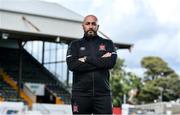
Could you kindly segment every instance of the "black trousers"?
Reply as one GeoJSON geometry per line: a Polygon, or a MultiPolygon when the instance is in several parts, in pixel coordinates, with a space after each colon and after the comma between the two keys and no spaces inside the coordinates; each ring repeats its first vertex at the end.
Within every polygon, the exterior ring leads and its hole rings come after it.
{"type": "Polygon", "coordinates": [[[73,114],[112,114],[112,103],[111,96],[102,96],[94,97],[84,96],[76,97],[78,96],[73,96],[71,100],[72,110],[73,114]]]}

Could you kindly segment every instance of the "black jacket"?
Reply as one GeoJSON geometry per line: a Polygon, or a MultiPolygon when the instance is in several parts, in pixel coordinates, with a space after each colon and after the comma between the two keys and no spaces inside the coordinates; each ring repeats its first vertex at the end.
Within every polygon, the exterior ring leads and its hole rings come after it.
{"type": "Polygon", "coordinates": [[[117,55],[112,41],[110,40],[104,39],[98,36],[97,37],[93,39],[89,39],[83,38],[79,40],[73,41],[69,46],[66,59],[68,67],[73,73],[73,80],[72,95],[77,96],[97,96],[110,95],[109,78],[110,74],[109,73],[109,69],[113,68],[116,62],[117,55]],[[103,55],[108,52],[112,53],[111,57],[102,58],[102,54],[103,55]],[[79,61],[78,59],[83,57],[86,56],[86,60],[85,63],[79,61]]]}

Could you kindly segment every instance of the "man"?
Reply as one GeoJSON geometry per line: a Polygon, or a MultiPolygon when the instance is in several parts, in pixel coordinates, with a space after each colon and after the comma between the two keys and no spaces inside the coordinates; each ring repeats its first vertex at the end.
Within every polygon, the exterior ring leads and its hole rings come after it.
{"type": "Polygon", "coordinates": [[[93,15],[89,15],[84,18],[84,20],[82,25],[84,32],[84,36],[82,39],[78,40],[72,42],[69,47],[67,53],[67,59],[66,57],[68,67],[73,73],[72,99],[72,108],[73,114],[112,114],[112,109],[111,96],[109,84],[109,76],[110,78],[109,69],[111,69],[115,65],[117,56],[114,46],[111,40],[104,39],[98,36],[97,33],[99,27],[98,23],[98,19],[93,15]]]}

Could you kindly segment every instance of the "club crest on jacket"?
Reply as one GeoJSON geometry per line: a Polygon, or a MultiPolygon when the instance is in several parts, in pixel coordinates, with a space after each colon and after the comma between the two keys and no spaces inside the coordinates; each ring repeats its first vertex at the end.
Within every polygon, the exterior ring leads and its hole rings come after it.
{"type": "Polygon", "coordinates": [[[106,51],[106,47],[105,44],[100,44],[99,47],[99,51],[106,51]]]}

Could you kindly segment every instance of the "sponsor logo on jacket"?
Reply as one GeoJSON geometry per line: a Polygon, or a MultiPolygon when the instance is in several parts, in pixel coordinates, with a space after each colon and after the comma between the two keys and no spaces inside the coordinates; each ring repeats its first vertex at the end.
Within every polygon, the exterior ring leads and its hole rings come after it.
{"type": "Polygon", "coordinates": [[[82,51],[86,50],[86,48],[84,47],[80,47],[81,52],[82,51]]]}

